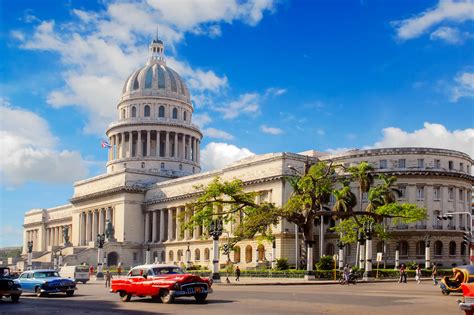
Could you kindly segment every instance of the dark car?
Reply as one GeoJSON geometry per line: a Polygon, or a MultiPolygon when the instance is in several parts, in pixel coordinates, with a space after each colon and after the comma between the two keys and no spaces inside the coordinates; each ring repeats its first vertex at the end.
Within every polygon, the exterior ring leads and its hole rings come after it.
{"type": "Polygon", "coordinates": [[[3,296],[8,297],[12,298],[11,299],[14,303],[18,302],[22,293],[21,287],[17,280],[15,280],[11,277],[10,270],[8,267],[0,267],[0,300],[3,296]]]}
{"type": "Polygon", "coordinates": [[[67,278],[61,278],[59,274],[56,270],[30,270],[22,273],[18,279],[20,284],[22,288],[25,292],[30,292],[35,293],[39,296],[46,296],[51,293],[66,293],[67,296],[72,296],[75,290],[77,290],[75,281],[67,278]]]}

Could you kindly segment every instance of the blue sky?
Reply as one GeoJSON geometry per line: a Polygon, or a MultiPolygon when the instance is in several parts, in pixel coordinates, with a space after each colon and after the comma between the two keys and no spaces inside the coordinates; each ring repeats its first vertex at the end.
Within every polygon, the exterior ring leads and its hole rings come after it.
{"type": "Polygon", "coordinates": [[[202,162],[205,169],[221,168],[223,161],[233,161],[251,154],[286,151],[299,152],[311,149],[333,152],[351,148],[401,146],[428,146],[455,149],[474,155],[473,103],[474,89],[474,1],[273,1],[199,0],[185,1],[44,1],[2,1],[0,5],[1,22],[0,105],[1,184],[0,201],[0,247],[21,244],[21,226],[24,212],[32,208],[45,208],[65,204],[71,196],[73,181],[104,173],[106,153],[99,145],[107,125],[116,118],[116,107],[123,83],[130,73],[146,62],[148,44],[158,28],[165,45],[168,64],[183,76],[191,91],[195,105],[194,122],[199,124],[204,133],[202,162]]]}

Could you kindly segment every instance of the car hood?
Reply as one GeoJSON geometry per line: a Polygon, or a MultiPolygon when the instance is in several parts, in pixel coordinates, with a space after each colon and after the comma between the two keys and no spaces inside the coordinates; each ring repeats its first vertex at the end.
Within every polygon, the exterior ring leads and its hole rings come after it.
{"type": "Polygon", "coordinates": [[[197,276],[190,274],[173,274],[171,275],[162,275],[157,277],[157,278],[162,279],[168,282],[178,282],[182,283],[195,282],[207,282],[206,280],[197,276]]]}

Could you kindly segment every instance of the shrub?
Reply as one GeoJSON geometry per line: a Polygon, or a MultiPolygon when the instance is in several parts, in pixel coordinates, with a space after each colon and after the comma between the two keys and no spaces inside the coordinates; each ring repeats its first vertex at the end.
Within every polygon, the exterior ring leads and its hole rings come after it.
{"type": "Polygon", "coordinates": [[[330,256],[322,256],[320,259],[320,261],[316,263],[316,266],[317,270],[332,270],[334,267],[334,262],[332,257],[330,256]]]}
{"type": "Polygon", "coordinates": [[[276,269],[279,270],[288,270],[289,268],[288,259],[286,258],[281,258],[276,260],[276,269]]]}

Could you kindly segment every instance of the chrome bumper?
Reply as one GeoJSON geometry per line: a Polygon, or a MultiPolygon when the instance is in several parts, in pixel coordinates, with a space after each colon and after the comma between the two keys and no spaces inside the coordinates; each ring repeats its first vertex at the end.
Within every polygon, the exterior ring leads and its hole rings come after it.
{"type": "Polygon", "coordinates": [[[52,293],[65,292],[73,290],[77,290],[79,288],[75,287],[73,289],[69,288],[58,288],[44,289],[40,289],[40,292],[43,293],[52,293]]]}
{"type": "Polygon", "coordinates": [[[170,290],[170,295],[174,297],[190,296],[194,296],[196,294],[208,294],[213,293],[213,289],[211,288],[206,290],[205,290],[199,293],[194,292],[192,293],[188,293],[188,291],[176,290],[170,290]]]}
{"type": "Polygon", "coordinates": [[[21,295],[23,291],[20,289],[16,290],[0,290],[0,296],[8,296],[17,295],[21,295]]]}

